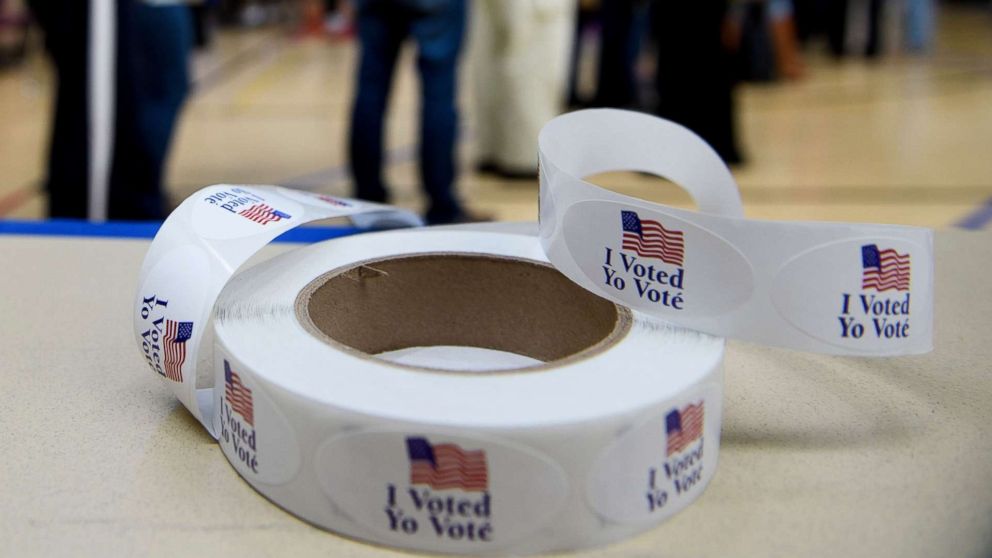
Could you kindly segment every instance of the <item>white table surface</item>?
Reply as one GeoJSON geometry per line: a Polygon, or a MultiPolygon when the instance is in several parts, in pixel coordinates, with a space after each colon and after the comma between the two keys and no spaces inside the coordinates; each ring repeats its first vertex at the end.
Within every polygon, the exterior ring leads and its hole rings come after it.
{"type": "MultiPolygon", "coordinates": [[[[992,267],[992,234],[942,230],[937,237],[936,350],[927,356],[881,359],[826,357],[729,342],[726,360],[726,403],[721,460],[714,480],[697,503],[668,522],[633,539],[572,556],[719,557],[730,556],[957,557],[992,555],[992,297],[988,292],[992,267]]],[[[14,236],[0,238],[0,555],[93,556],[153,555],[371,557],[407,554],[349,540],[310,526],[262,498],[233,471],[212,439],[147,369],[133,342],[129,317],[137,274],[148,241],[14,236]]]]}

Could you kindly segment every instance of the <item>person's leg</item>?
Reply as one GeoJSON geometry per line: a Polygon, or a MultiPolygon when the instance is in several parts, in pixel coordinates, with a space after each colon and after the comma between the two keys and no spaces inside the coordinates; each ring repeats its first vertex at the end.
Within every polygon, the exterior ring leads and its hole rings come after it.
{"type": "Polygon", "coordinates": [[[868,37],[865,52],[865,56],[869,58],[874,58],[881,54],[883,29],[882,23],[883,15],[883,0],[869,0],[868,29],[868,37]]]}
{"type": "Polygon", "coordinates": [[[597,78],[597,92],[594,102],[595,106],[622,107],[630,105],[635,99],[635,93],[633,59],[630,54],[634,11],[634,0],[613,0],[601,2],[600,9],[602,28],[602,35],[597,78]]]}
{"type": "Polygon", "coordinates": [[[443,10],[420,17],[413,23],[412,32],[418,43],[418,53],[417,64],[421,79],[422,96],[420,155],[422,180],[430,205],[427,212],[428,222],[448,222],[460,218],[463,212],[453,191],[455,175],[455,144],[458,122],[458,114],[456,106],[457,64],[463,40],[466,14],[466,0],[450,0],[443,10]]]}
{"type": "Polygon", "coordinates": [[[682,124],[692,130],[709,143],[729,165],[742,161],[736,143],[732,72],[730,56],[724,47],[722,33],[723,20],[726,14],[726,2],[670,3],[655,12],[658,47],[656,82],[658,97],[657,115],[682,124]]]}
{"type": "Polygon", "coordinates": [[[162,183],[163,173],[178,114],[189,88],[188,59],[193,40],[191,16],[186,6],[155,6],[133,2],[121,16],[118,55],[118,107],[115,131],[115,145],[110,187],[109,217],[113,219],[145,220],[163,218],[166,212],[162,183]]]}
{"type": "Polygon", "coordinates": [[[48,193],[48,216],[82,218],[87,217],[89,172],[88,157],[89,153],[88,90],[88,34],[89,0],[72,0],[57,2],[33,0],[28,3],[34,19],[44,31],[46,47],[56,68],[57,85],[45,187],[48,193]]]}
{"type": "Polygon", "coordinates": [[[832,55],[838,58],[842,57],[845,53],[846,42],[847,38],[847,22],[848,0],[826,0],[826,21],[828,41],[832,55]]]}
{"type": "Polygon", "coordinates": [[[470,65],[474,90],[474,141],[477,169],[481,172],[492,172],[497,170],[495,155],[503,116],[499,108],[503,98],[503,74],[496,48],[504,38],[501,22],[497,21],[498,11],[498,3],[505,0],[475,0],[471,16],[471,39],[470,65]]]}
{"type": "Polygon", "coordinates": [[[924,52],[929,48],[932,42],[934,18],[934,9],[933,0],[907,0],[906,5],[905,23],[906,29],[905,43],[908,49],[913,52],[924,52]]]}
{"type": "Polygon", "coordinates": [[[775,51],[776,67],[779,75],[788,79],[797,79],[803,76],[804,67],[799,50],[791,0],[770,0],[768,4],[772,39],[775,51]]]}
{"type": "Polygon", "coordinates": [[[503,177],[534,180],[538,175],[537,139],[542,127],[562,111],[566,85],[568,48],[572,43],[573,21],[575,5],[574,0],[546,0],[538,4],[528,0],[501,0],[513,16],[508,18],[511,33],[516,39],[516,50],[507,54],[503,63],[505,68],[501,116],[504,132],[500,139],[496,158],[503,177]]]}
{"type": "Polygon", "coordinates": [[[354,195],[358,198],[379,202],[387,202],[389,196],[383,180],[383,141],[385,114],[390,93],[396,59],[406,31],[396,19],[403,17],[392,12],[395,8],[378,4],[362,4],[357,11],[357,29],[361,51],[350,127],[349,154],[350,167],[354,183],[354,195]]]}
{"type": "Polygon", "coordinates": [[[590,12],[580,6],[577,7],[575,19],[574,20],[574,33],[568,65],[567,90],[567,103],[569,107],[581,107],[585,102],[579,92],[579,77],[582,58],[584,31],[588,24],[590,19],[590,12]]]}
{"type": "Polygon", "coordinates": [[[644,93],[648,93],[650,98],[651,94],[643,89],[639,73],[640,60],[643,45],[647,43],[649,37],[650,19],[650,13],[653,3],[648,0],[639,0],[634,2],[631,18],[631,25],[626,46],[627,66],[629,68],[632,91],[632,100],[635,108],[639,110],[643,108],[646,100],[641,98],[644,93]]]}
{"type": "Polygon", "coordinates": [[[188,4],[192,19],[193,37],[193,45],[198,50],[204,50],[210,46],[213,35],[211,13],[211,6],[205,2],[188,4]]]}

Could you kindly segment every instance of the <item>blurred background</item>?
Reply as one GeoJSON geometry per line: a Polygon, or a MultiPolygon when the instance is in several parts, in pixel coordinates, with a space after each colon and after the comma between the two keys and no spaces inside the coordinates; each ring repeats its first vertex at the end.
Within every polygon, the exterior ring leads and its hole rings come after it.
{"type": "MultiPolygon", "coordinates": [[[[536,133],[555,114],[584,107],[619,107],[656,114],[681,122],[701,134],[733,168],[749,217],[902,223],[989,229],[992,215],[992,4],[989,0],[754,0],[675,3],[645,0],[212,0],[192,3],[127,0],[0,0],[0,219],[63,218],[157,220],[193,191],[214,183],[279,184],[327,194],[388,201],[424,213],[431,222],[537,219],[536,133]]],[[[679,206],[692,206],[686,194],[662,180],[637,173],[610,173],[592,179],[616,191],[679,206]]]]}

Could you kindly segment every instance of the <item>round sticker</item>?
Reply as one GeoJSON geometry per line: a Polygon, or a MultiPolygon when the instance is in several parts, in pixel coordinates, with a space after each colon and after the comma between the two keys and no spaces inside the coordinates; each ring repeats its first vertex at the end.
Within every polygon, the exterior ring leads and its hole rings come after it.
{"type": "Polygon", "coordinates": [[[585,275],[602,293],[615,297],[627,306],[656,315],[678,316],[685,311],[694,316],[709,316],[721,314],[735,308],[750,298],[753,288],[753,276],[750,265],[736,247],[713,233],[687,221],[647,209],[627,206],[619,203],[600,201],[577,202],[566,211],[562,233],[572,257],[585,275]]]}
{"type": "Polygon", "coordinates": [[[271,485],[280,485],[292,480],[298,472],[301,460],[300,452],[294,431],[259,384],[255,381],[252,373],[218,347],[216,351],[214,402],[217,412],[214,416],[218,440],[226,456],[238,472],[248,480],[271,485]]]}
{"type": "Polygon", "coordinates": [[[206,319],[203,315],[204,299],[211,280],[209,256],[200,248],[192,245],[185,245],[168,252],[152,269],[140,289],[134,316],[134,324],[139,346],[149,366],[164,378],[180,384],[191,374],[195,373],[199,341],[206,327],[206,319]]]}
{"type": "Polygon", "coordinates": [[[242,186],[216,186],[201,190],[193,201],[192,220],[194,230],[197,235],[209,239],[228,239],[246,237],[261,233],[269,233],[288,229],[295,225],[302,217],[303,209],[299,204],[275,193],[242,186]]]}
{"type": "Polygon", "coordinates": [[[705,387],[693,396],[683,398],[669,406],[663,413],[636,426],[611,445],[597,461],[589,481],[588,494],[592,507],[607,520],[622,523],[639,523],[662,520],[678,512],[698,497],[716,470],[722,409],[720,388],[716,384],[705,387]]]}
{"type": "Polygon", "coordinates": [[[873,238],[841,241],[817,247],[796,256],[783,265],[776,277],[773,299],[774,305],[780,315],[806,334],[835,346],[866,351],[891,351],[894,346],[911,344],[915,337],[928,336],[929,320],[914,320],[913,290],[928,292],[930,278],[922,274],[912,274],[914,254],[920,259],[924,251],[913,243],[893,238],[873,238]],[[818,292],[811,296],[811,286],[816,286],[818,292]]]}
{"type": "Polygon", "coordinates": [[[444,552],[482,552],[513,541],[538,530],[559,511],[567,493],[567,485],[561,468],[544,456],[533,450],[485,438],[467,437],[426,431],[396,432],[371,431],[340,436],[327,441],[318,449],[315,460],[316,472],[328,496],[341,512],[375,533],[376,538],[411,547],[444,552]]]}

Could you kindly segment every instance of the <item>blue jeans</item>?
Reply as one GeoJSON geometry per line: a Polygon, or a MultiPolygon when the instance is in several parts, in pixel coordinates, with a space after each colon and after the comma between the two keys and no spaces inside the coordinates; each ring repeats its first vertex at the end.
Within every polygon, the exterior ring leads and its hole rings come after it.
{"type": "MultiPolygon", "coordinates": [[[[188,88],[187,60],[192,38],[188,6],[153,6],[130,0],[117,0],[115,22],[117,37],[115,100],[112,157],[109,181],[108,218],[113,219],[142,220],[161,219],[167,215],[162,188],[162,176],[175,125],[188,88]]],[[[46,181],[50,217],[82,218],[88,216],[89,165],[89,130],[91,126],[88,101],[89,24],[89,0],[30,0],[34,18],[45,33],[46,47],[54,60],[58,81],[46,181]]]]}
{"type": "Polygon", "coordinates": [[[153,6],[142,2],[132,2],[129,8],[130,26],[119,30],[118,39],[128,47],[119,50],[118,118],[116,122],[116,144],[112,172],[109,212],[113,218],[134,218],[157,219],[166,217],[166,206],[162,189],[163,174],[177,121],[189,89],[188,61],[193,42],[192,20],[188,5],[153,6]]]}
{"type": "Polygon", "coordinates": [[[422,185],[429,200],[427,219],[431,222],[447,222],[459,216],[463,212],[453,192],[455,173],[455,145],[458,117],[456,106],[457,61],[464,35],[466,10],[466,0],[445,0],[431,3],[431,9],[419,10],[411,6],[414,2],[372,0],[357,3],[357,28],[362,51],[357,79],[358,85],[352,113],[349,153],[356,197],[373,201],[387,202],[389,197],[383,178],[383,142],[384,114],[387,106],[395,65],[402,44],[409,36],[415,40],[418,48],[417,65],[421,81],[421,121],[419,155],[422,185]]]}

